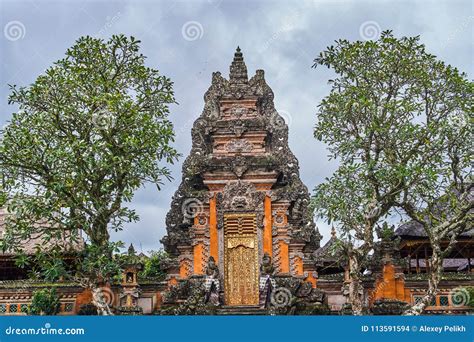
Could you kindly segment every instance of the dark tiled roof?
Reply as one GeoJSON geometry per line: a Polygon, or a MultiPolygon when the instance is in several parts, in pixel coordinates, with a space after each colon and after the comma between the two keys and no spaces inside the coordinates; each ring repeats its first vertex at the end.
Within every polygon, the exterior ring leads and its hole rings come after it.
{"type": "Polygon", "coordinates": [[[334,236],[332,236],[328,242],[322,247],[316,250],[313,254],[316,260],[331,262],[337,261],[339,257],[340,253],[336,251],[334,254],[334,245],[338,239],[334,236]]]}
{"type": "Polygon", "coordinates": [[[323,247],[321,247],[314,252],[314,255],[317,256],[322,256],[328,254],[329,250],[329,249],[333,244],[334,242],[332,237],[323,247]]]}

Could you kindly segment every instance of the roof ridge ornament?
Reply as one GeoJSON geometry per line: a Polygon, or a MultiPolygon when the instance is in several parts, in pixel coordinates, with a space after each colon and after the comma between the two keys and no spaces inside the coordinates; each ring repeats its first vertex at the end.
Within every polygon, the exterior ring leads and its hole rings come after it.
{"type": "Polygon", "coordinates": [[[230,72],[229,76],[231,84],[244,84],[248,83],[247,68],[244,61],[243,55],[239,46],[238,46],[234,54],[234,58],[230,66],[230,72]]]}

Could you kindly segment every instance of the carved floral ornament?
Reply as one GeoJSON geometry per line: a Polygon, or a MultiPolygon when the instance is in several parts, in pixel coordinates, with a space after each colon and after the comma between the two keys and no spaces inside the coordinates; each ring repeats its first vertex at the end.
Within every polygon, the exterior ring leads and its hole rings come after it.
{"type": "Polygon", "coordinates": [[[250,111],[246,108],[238,105],[233,105],[230,111],[232,116],[238,117],[245,116],[250,111]]]}
{"type": "Polygon", "coordinates": [[[247,132],[247,127],[244,121],[239,119],[234,121],[232,126],[228,128],[232,131],[236,137],[241,137],[246,130],[247,132]]]}
{"type": "Polygon", "coordinates": [[[202,226],[206,225],[208,221],[207,222],[207,217],[202,215],[200,215],[198,219],[198,225],[202,226]]]}
{"type": "Polygon", "coordinates": [[[284,225],[285,221],[286,212],[278,211],[280,212],[274,212],[274,222],[275,224],[280,226],[284,225]]]}
{"type": "Polygon", "coordinates": [[[229,115],[234,118],[248,117],[256,114],[256,108],[251,108],[243,106],[239,104],[233,104],[230,108],[225,110],[224,112],[226,116],[229,115]]]}
{"type": "Polygon", "coordinates": [[[222,205],[223,209],[228,210],[233,210],[237,211],[241,210],[256,210],[262,204],[265,195],[262,193],[257,191],[255,185],[249,182],[238,180],[240,181],[230,182],[224,187],[224,190],[222,196],[222,205]]]}
{"type": "Polygon", "coordinates": [[[248,170],[248,166],[244,157],[239,155],[238,155],[232,160],[231,164],[231,168],[235,175],[239,178],[241,178],[246,171],[248,170]]]}
{"type": "Polygon", "coordinates": [[[251,152],[253,149],[253,144],[246,139],[233,139],[226,144],[224,149],[228,152],[238,153],[239,152],[251,152]]]}

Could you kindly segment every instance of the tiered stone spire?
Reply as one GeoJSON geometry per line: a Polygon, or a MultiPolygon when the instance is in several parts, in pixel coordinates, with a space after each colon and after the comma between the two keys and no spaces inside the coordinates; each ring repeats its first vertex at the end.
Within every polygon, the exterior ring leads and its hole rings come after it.
{"type": "Polygon", "coordinates": [[[312,273],[315,269],[312,253],[320,247],[321,236],[315,229],[312,212],[309,208],[310,199],[308,191],[299,176],[298,161],[288,146],[288,126],[275,109],[273,92],[264,79],[263,70],[257,70],[256,74],[249,78],[241,49],[237,47],[230,68],[230,76],[227,81],[218,71],[213,74],[211,85],[205,94],[204,110],[192,127],[192,151],[183,164],[183,179],[172,201],[171,208],[167,215],[167,234],[162,241],[172,260],[167,271],[169,279],[180,280],[191,279],[195,275],[203,275],[210,258],[214,259],[224,280],[223,288],[229,303],[254,304],[258,285],[255,281],[263,255],[268,254],[278,272],[286,277],[290,274],[313,282],[312,273]],[[226,224],[240,219],[238,226],[249,230],[246,238],[249,246],[247,264],[226,264],[231,258],[225,253],[234,253],[234,245],[224,243],[224,238],[238,238],[235,232],[226,228],[226,224]],[[239,294],[230,301],[230,293],[241,291],[233,286],[234,269],[247,268],[240,281],[249,283],[249,296],[239,294]]]}
{"type": "Polygon", "coordinates": [[[246,67],[240,47],[238,46],[234,55],[234,58],[230,67],[230,82],[239,84],[244,83],[248,83],[247,67],[246,67]]]}

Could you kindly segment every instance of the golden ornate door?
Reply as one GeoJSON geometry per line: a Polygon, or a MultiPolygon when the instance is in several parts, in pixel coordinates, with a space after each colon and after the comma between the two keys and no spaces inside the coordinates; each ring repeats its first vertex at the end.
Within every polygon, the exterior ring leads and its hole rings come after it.
{"type": "Polygon", "coordinates": [[[227,305],[258,305],[259,299],[259,289],[258,284],[259,280],[258,263],[258,244],[256,228],[256,214],[224,214],[224,256],[225,300],[227,305]]]}

